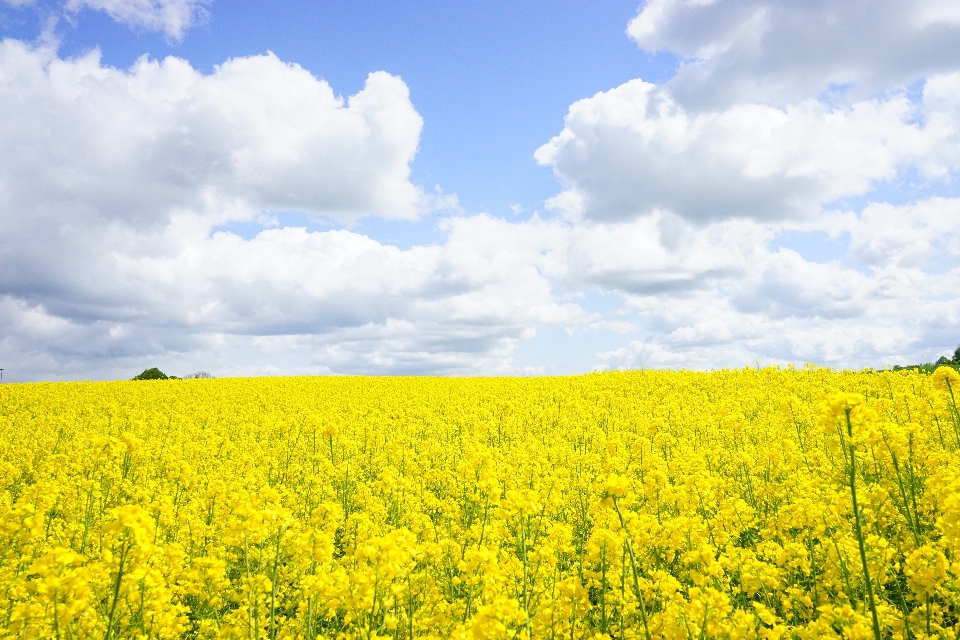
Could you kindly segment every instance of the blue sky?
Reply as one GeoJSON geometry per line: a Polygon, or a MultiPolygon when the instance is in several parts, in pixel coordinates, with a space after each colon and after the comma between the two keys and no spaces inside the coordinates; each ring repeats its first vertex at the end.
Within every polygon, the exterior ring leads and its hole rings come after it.
{"type": "Polygon", "coordinates": [[[221,375],[320,373],[552,374],[622,367],[731,367],[767,363],[860,367],[931,360],[960,344],[958,153],[960,123],[960,13],[952,2],[863,0],[854,3],[654,0],[641,4],[618,2],[201,2],[197,0],[0,0],[0,113],[0,267],[0,359],[12,380],[127,377],[151,365],[179,375],[202,369],[221,375]]]}
{"type": "MultiPolygon", "coordinates": [[[[73,57],[99,47],[104,64],[126,69],[144,54],[157,59],[172,55],[188,59],[194,67],[208,73],[228,58],[274,52],[280,59],[296,63],[329,82],[337,94],[347,96],[360,91],[369,72],[381,69],[401,77],[410,89],[414,105],[425,121],[411,179],[419,183],[457,194],[464,209],[506,215],[514,203],[532,212],[557,190],[551,171],[533,162],[533,151],[560,129],[569,104],[639,76],[659,83],[673,75],[679,60],[668,52],[654,55],[640,50],[625,34],[626,23],[636,14],[637,2],[592,3],[578,0],[555,1],[462,3],[439,2],[230,2],[209,5],[209,17],[177,42],[159,33],[127,28],[100,11],[85,9],[55,29],[61,40],[60,55],[73,57]]],[[[29,40],[37,38],[42,18],[55,10],[50,7],[4,8],[6,36],[29,40]]]]}

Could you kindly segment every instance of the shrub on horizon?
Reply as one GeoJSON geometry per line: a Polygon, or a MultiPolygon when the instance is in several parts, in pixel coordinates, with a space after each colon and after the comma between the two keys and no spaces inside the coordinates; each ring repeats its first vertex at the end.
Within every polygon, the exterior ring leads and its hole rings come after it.
{"type": "Polygon", "coordinates": [[[164,380],[170,378],[156,367],[155,367],[144,370],[141,374],[134,377],[133,380],[164,380]]]}

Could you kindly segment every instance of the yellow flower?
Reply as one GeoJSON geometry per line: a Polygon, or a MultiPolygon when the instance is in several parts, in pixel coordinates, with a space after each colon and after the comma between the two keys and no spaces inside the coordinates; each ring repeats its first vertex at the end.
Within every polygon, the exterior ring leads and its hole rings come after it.
{"type": "Polygon", "coordinates": [[[826,426],[833,427],[839,419],[865,401],[862,394],[843,392],[836,392],[827,396],[821,404],[820,409],[821,422],[826,426]]]}
{"type": "Polygon", "coordinates": [[[960,582],[960,481],[954,407],[939,391],[957,374],[767,368],[757,370],[615,372],[560,378],[320,378],[218,379],[195,385],[141,385],[123,382],[0,386],[0,608],[8,617],[0,637],[228,638],[232,637],[469,638],[662,638],[873,638],[873,626],[861,571],[861,538],[883,633],[935,637],[956,635],[955,598],[960,582]],[[860,514],[866,536],[858,539],[851,515],[851,444],[860,514]]]}
{"type": "Polygon", "coordinates": [[[614,497],[622,497],[626,495],[630,486],[630,482],[628,478],[617,474],[609,474],[607,477],[603,487],[604,492],[614,497]]]}
{"type": "Polygon", "coordinates": [[[935,595],[937,591],[945,586],[949,564],[942,551],[929,545],[925,545],[911,552],[907,557],[904,569],[908,585],[914,593],[923,598],[928,599],[935,595]]]}
{"type": "Polygon", "coordinates": [[[931,382],[935,388],[943,390],[957,389],[960,378],[960,374],[954,368],[945,366],[939,366],[930,377],[931,382]]]}

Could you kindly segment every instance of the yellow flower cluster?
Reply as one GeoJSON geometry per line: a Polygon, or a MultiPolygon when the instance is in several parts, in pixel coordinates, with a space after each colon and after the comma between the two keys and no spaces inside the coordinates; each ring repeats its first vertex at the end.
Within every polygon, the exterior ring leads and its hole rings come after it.
{"type": "Polygon", "coordinates": [[[954,638],[960,636],[960,420],[954,395],[960,393],[956,372],[838,372],[813,367],[711,372],[618,372],[559,378],[295,378],[12,385],[0,386],[0,638],[393,638],[531,638],[607,640],[645,638],[954,638]]]}

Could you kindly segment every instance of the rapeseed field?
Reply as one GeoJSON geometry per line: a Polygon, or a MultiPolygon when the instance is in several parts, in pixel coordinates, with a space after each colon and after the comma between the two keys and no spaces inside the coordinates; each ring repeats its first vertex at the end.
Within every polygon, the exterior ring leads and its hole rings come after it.
{"type": "Polygon", "coordinates": [[[331,377],[0,385],[0,551],[0,635],[4,638],[529,638],[613,640],[631,638],[957,638],[960,634],[960,420],[954,398],[960,378],[952,369],[921,373],[768,368],[705,373],[646,371],[549,378],[440,379],[331,377]]]}

